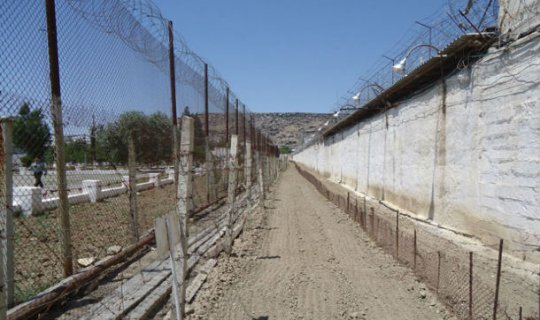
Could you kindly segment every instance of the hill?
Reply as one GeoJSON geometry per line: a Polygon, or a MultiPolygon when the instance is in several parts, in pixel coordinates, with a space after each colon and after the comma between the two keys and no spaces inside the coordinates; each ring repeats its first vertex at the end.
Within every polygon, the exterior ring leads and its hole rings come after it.
{"type": "Polygon", "coordinates": [[[331,114],[321,113],[256,113],[255,116],[256,125],[261,128],[263,132],[269,136],[276,144],[281,146],[285,145],[293,148],[302,143],[304,139],[314,133],[330,118],[331,114]]]}

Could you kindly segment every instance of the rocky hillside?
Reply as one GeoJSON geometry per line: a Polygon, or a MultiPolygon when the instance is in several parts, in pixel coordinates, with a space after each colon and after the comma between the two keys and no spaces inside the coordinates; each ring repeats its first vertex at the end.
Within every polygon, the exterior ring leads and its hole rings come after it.
{"type": "Polygon", "coordinates": [[[302,143],[304,138],[315,132],[330,118],[331,114],[315,113],[257,113],[255,116],[256,125],[276,143],[281,146],[285,145],[293,148],[302,143]]]}

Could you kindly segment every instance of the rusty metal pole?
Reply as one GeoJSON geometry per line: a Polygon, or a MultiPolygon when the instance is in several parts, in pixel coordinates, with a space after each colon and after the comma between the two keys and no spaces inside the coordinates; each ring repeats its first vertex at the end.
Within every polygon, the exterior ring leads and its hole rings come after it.
{"type": "Polygon", "coordinates": [[[243,145],[244,155],[246,152],[246,145],[247,137],[246,120],[246,107],[244,103],[243,106],[243,145]]]}
{"type": "Polygon", "coordinates": [[[71,247],[71,235],[67,183],[65,167],[64,141],[61,96],[60,78],[57,35],[55,0],[46,0],[47,31],[50,74],[51,98],[51,110],[54,132],[54,139],[55,159],[57,175],[57,187],[59,194],[60,220],[61,229],[60,234],[62,247],[64,276],[66,277],[73,274],[73,259],[71,247]]]}
{"type": "Polygon", "coordinates": [[[359,221],[358,210],[358,200],[359,199],[355,198],[355,222],[359,223],[357,222],[359,222],[358,219],[359,221]]]}
{"type": "MultiPolygon", "coordinates": [[[[229,119],[230,97],[230,88],[226,86],[225,103],[225,115],[224,113],[225,120],[225,141],[224,146],[227,150],[230,144],[229,129],[229,119]]],[[[220,179],[220,190],[222,191],[227,189],[228,169],[229,171],[226,161],[221,164],[221,168],[223,172],[220,179]]],[[[219,193],[215,196],[219,197],[219,193]]]]}
{"type": "Polygon", "coordinates": [[[230,140],[229,137],[229,116],[230,90],[228,86],[226,89],[226,95],[225,114],[225,137],[226,145],[229,145],[230,140]]]}
{"type": "Polygon", "coordinates": [[[469,319],[472,320],[473,318],[473,252],[469,252],[469,311],[469,319]]]}
{"type": "Polygon", "coordinates": [[[437,293],[439,293],[440,285],[440,278],[441,260],[441,252],[439,251],[437,251],[438,260],[437,271],[437,286],[436,284],[437,293]]]}
{"type": "Polygon", "coordinates": [[[235,133],[238,137],[239,133],[239,101],[240,100],[236,99],[235,104],[235,133]]]}
{"type": "Polygon", "coordinates": [[[213,168],[212,157],[210,149],[209,140],[209,83],[208,68],[208,64],[205,63],[204,68],[204,106],[205,114],[204,118],[205,122],[204,124],[205,136],[205,150],[206,184],[206,198],[207,204],[212,203],[213,173],[213,168]]]}
{"type": "Polygon", "coordinates": [[[375,237],[375,227],[374,229],[375,222],[375,218],[374,207],[370,207],[371,212],[370,221],[371,232],[373,237],[375,237]]]}
{"type": "Polygon", "coordinates": [[[208,68],[208,64],[205,63],[204,68],[204,98],[205,118],[204,116],[205,122],[205,127],[204,125],[206,141],[207,139],[208,141],[209,131],[209,87],[208,68]]]}
{"type": "Polygon", "coordinates": [[[500,281],[501,275],[502,261],[503,243],[503,239],[500,239],[499,245],[498,262],[497,267],[496,284],[494,302],[493,316],[493,320],[497,320],[498,301],[499,297],[500,281]]]}
{"type": "Polygon", "coordinates": [[[173,28],[172,21],[168,21],[169,52],[169,67],[170,83],[171,103],[172,125],[173,161],[175,189],[177,189],[178,178],[179,170],[179,144],[177,112],[175,69],[174,41],[173,28]]]}
{"type": "Polygon", "coordinates": [[[399,212],[396,212],[396,238],[395,240],[396,244],[396,259],[399,260],[399,212]]]}
{"type": "Polygon", "coordinates": [[[347,214],[349,214],[350,198],[350,194],[351,193],[347,192],[346,208],[347,214]]]}
{"type": "Polygon", "coordinates": [[[414,230],[414,250],[413,248],[414,252],[413,263],[414,269],[416,272],[417,262],[417,232],[415,228],[414,230]]]}

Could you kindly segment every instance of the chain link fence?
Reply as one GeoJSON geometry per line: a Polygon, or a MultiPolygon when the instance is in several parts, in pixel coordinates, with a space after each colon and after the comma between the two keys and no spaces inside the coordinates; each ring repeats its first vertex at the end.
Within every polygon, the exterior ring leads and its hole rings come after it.
{"type": "MultiPolygon", "coordinates": [[[[195,148],[194,153],[192,215],[195,222],[203,210],[225,199],[228,179],[226,160],[231,134],[239,135],[241,164],[239,181],[244,181],[244,169],[251,168],[255,180],[255,166],[247,165],[245,155],[250,141],[252,150],[263,156],[274,156],[278,150],[256,127],[250,112],[213,68],[189,48],[181,36],[150,1],[95,0],[91,1],[60,0],[24,1],[1,1],[0,41],[3,47],[0,53],[0,111],[3,132],[0,151],[2,225],[7,238],[3,240],[8,303],[10,307],[26,301],[50,286],[137,241],[153,228],[155,218],[175,210],[178,170],[176,163],[181,125],[177,118],[186,115],[195,118],[195,148]]],[[[238,192],[247,187],[240,185],[238,192]]]]}
{"type": "Polygon", "coordinates": [[[420,281],[424,282],[429,288],[436,292],[439,299],[460,319],[525,319],[529,320],[540,319],[540,285],[538,275],[525,274],[512,259],[502,255],[504,248],[502,241],[489,246],[492,250],[483,250],[478,247],[472,247],[468,251],[467,242],[459,238],[451,239],[443,236],[444,230],[419,223],[413,219],[374,200],[356,196],[328,182],[325,182],[297,164],[296,169],[324,196],[345,212],[360,225],[365,233],[386,252],[412,269],[420,281]],[[500,255],[491,254],[498,251],[500,255]]]}

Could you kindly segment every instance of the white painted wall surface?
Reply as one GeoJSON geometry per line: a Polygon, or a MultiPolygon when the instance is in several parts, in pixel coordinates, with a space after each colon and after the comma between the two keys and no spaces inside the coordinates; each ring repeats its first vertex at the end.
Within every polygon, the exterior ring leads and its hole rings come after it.
{"type": "Polygon", "coordinates": [[[540,243],[540,35],[519,40],[507,48],[493,49],[473,65],[446,79],[446,113],[443,109],[443,88],[441,83],[400,103],[399,107],[388,110],[388,129],[384,113],[367,119],[328,138],[324,142],[312,146],[295,155],[294,160],[315,170],[332,180],[416,214],[420,218],[430,219],[444,226],[477,236],[489,245],[495,245],[499,238],[506,239],[509,246],[518,255],[530,254],[540,243]]]}
{"type": "Polygon", "coordinates": [[[499,12],[498,16],[499,28],[502,33],[512,38],[519,36],[520,34],[528,31],[532,28],[540,26],[540,0],[499,0],[499,12]]]}

